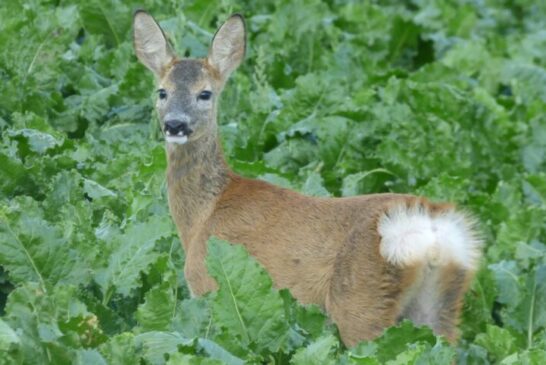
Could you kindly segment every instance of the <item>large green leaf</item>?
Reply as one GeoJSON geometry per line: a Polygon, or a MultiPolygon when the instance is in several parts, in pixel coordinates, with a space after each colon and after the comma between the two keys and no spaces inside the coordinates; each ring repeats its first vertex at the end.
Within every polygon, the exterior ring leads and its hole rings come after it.
{"type": "Polygon", "coordinates": [[[330,335],[322,338],[320,338],[306,347],[297,351],[291,360],[291,364],[297,365],[316,364],[326,365],[331,364],[335,364],[336,362],[334,355],[335,348],[339,345],[338,340],[334,336],[330,335]]]}
{"type": "Polygon", "coordinates": [[[535,273],[529,275],[526,285],[526,292],[518,306],[510,316],[511,317],[509,323],[520,325],[522,330],[526,332],[527,344],[530,348],[532,346],[535,334],[538,334],[540,330],[546,329],[546,264],[535,267],[535,273]]]}
{"type": "Polygon", "coordinates": [[[475,340],[476,344],[481,346],[488,350],[492,357],[498,360],[501,360],[515,352],[517,348],[516,338],[507,330],[493,325],[487,325],[486,333],[482,333],[477,336],[475,340]]]}
{"type": "Polygon", "coordinates": [[[19,287],[10,294],[6,307],[6,314],[4,321],[13,328],[17,328],[17,335],[20,340],[20,349],[25,363],[41,364],[60,363],[74,361],[78,355],[78,349],[85,347],[94,347],[105,340],[96,317],[87,311],[86,306],[77,299],[77,291],[74,287],[58,286],[45,289],[36,284],[30,283],[19,287]]]}
{"type": "Polygon", "coordinates": [[[80,8],[80,17],[86,30],[92,34],[102,35],[109,46],[119,46],[125,39],[129,25],[129,16],[122,17],[121,14],[127,14],[129,10],[122,2],[118,1],[108,4],[101,1],[94,0],[81,5],[80,8]],[[118,11],[111,11],[111,7],[116,7],[118,11]]]}
{"type": "Polygon", "coordinates": [[[209,240],[208,248],[207,265],[209,272],[216,280],[221,288],[213,294],[212,313],[214,324],[222,329],[222,340],[226,342],[227,348],[239,352],[243,349],[251,349],[258,353],[275,352],[280,348],[288,333],[288,326],[286,322],[283,300],[277,291],[272,288],[272,281],[261,266],[250,258],[242,246],[234,246],[224,241],[213,238],[209,240]]]}
{"type": "Polygon", "coordinates": [[[20,344],[20,339],[16,332],[6,323],[0,318],[0,350],[7,352],[12,346],[20,344]]]}
{"type": "Polygon", "coordinates": [[[144,271],[159,257],[157,253],[153,251],[156,241],[162,237],[166,237],[172,234],[172,226],[168,217],[162,216],[152,216],[147,222],[130,223],[124,233],[112,238],[113,250],[109,258],[107,267],[97,270],[95,279],[99,284],[101,288],[103,296],[103,302],[108,303],[112,295],[116,293],[126,296],[130,294],[132,290],[139,286],[140,277],[140,273],[144,271]]]}
{"type": "Polygon", "coordinates": [[[135,343],[138,348],[141,348],[142,356],[145,359],[151,364],[156,365],[160,365],[165,364],[165,355],[175,353],[177,352],[179,346],[193,346],[194,342],[193,339],[188,339],[181,336],[177,333],[171,332],[150,331],[140,334],[135,337],[135,343]]]}
{"type": "Polygon", "coordinates": [[[178,307],[176,311],[176,315],[173,322],[173,328],[178,332],[189,338],[200,337],[209,337],[212,322],[209,302],[204,298],[190,298],[182,301],[178,303],[178,307]]]}
{"type": "Polygon", "coordinates": [[[137,352],[134,336],[132,333],[122,333],[115,336],[110,337],[108,341],[100,345],[99,349],[104,358],[111,364],[132,364],[137,363],[139,358],[137,352]]]}
{"type": "Polygon", "coordinates": [[[169,330],[174,317],[176,310],[175,294],[170,286],[166,283],[167,285],[156,286],[146,293],[146,298],[144,303],[137,309],[136,317],[144,331],[151,331],[155,330],[162,331],[169,330]]]}
{"type": "Polygon", "coordinates": [[[54,284],[60,284],[64,283],[77,284],[85,282],[90,274],[89,269],[82,264],[83,260],[79,253],[66,239],[58,228],[47,221],[41,215],[41,210],[38,205],[28,200],[18,200],[20,205],[15,204],[7,210],[0,213],[0,264],[4,266],[13,282],[20,284],[27,282],[38,282],[43,289],[47,283],[54,284]]]}
{"type": "Polygon", "coordinates": [[[10,131],[9,135],[12,137],[22,136],[26,139],[29,146],[30,150],[39,154],[43,154],[49,150],[56,147],[61,145],[63,141],[57,139],[53,136],[47,133],[42,132],[34,129],[22,129],[20,130],[10,131]]]}

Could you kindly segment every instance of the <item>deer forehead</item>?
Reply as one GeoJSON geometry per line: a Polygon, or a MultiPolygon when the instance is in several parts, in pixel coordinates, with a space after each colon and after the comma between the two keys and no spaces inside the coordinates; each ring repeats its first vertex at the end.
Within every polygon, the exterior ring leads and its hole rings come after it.
{"type": "Polygon", "coordinates": [[[210,90],[216,88],[220,83],[220,78],[217,71],[212,68],[205,60],[189,59],[183,59],[173,64],[171,68],[166,72],[160,83],[160,87],[172,91],[176,91],[177,90],[189,92],[193,94],[197,93],[203,90],[210,90]]]}

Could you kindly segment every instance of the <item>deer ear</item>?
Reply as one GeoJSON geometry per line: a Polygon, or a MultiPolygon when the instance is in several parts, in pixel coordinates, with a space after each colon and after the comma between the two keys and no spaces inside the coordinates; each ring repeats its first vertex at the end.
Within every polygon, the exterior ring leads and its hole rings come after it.
{"type": "Polygon", "coordinates": [[[138,59],[159,78],[165,68],[173,61],[175,57],[162,30],[153,17],[143,10],[139,10],[135,12],[133,22],[133,38],[134,48],[138,59]]]}
{"type": "Polygon", "coordinates": [[[234,14],[218,29],[214,37],[209,51],[208,62],[219,71],[224,81],[229,77],[230,73],[238,67],[244,58],[246,43],[246,35],[244,19],[240,14],[234,14]]]}

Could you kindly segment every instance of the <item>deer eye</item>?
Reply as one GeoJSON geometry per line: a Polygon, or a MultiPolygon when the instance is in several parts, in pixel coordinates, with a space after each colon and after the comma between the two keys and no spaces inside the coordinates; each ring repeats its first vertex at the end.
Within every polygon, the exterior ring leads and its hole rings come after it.
{"type": "Polygon", "coordinates": [[[203,90],[198,96],[198,100],[210,100],[212,96],[212,92],[207,90],[203,90]]]}
{"type": "Polygon", "coordinates": [[[167,98],[167,91],[164,89],[159,89],[158,91],[158,95],[159,99],[162,99],[163,100],[167,98]]]}

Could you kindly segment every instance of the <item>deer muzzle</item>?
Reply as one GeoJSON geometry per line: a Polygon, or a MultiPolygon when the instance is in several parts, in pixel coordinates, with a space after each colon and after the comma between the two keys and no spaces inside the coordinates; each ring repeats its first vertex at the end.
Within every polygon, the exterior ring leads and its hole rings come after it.
{"type": "Polygon", "coordinates": [[[164,129],[166,141],[170,143],[174,143],[183,144],[187,142],[188,138],[193,132],[193,131],[189,126],[188,122],[174,119],[175,120],[169,120],[165,121],[164,125],[164,129]]]}

